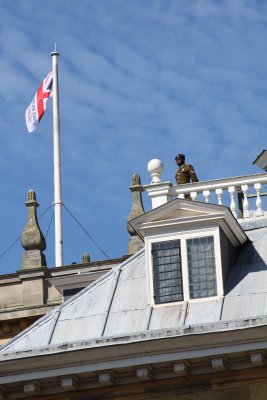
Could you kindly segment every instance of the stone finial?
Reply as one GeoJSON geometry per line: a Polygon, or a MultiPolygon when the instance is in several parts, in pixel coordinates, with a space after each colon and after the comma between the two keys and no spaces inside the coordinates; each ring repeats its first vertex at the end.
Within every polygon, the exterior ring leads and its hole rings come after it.
{"type": "Polygon", "coordinates": [[[141,180],[139,175],[138,174],[134,174],[132,178],[132,186],[141,186],[141,180]]]}
{"type": "Polygon", "coordinates": [[[127,229],[131,236],[129,240],[128,249],[128,254],[134,254],[144,246],[143,242],[140,238],[136,233],[129,223],[130,220],[137,217],[145,213],[143,206],[142,197],[143,188],[141,185],[140,175],[134,173],[132,181],[132,185],[130,188],[132,195],[133,200],[132,204],[132,208],[129,214],[128,219],[127,229]]]}
{"type": "Polygon", "coordinates": [[[152,179],[151,183],[153,184],[162,182],[161,181],[160,179],[163,169],[163,164],[161,160],[157,159],[153,159],[148,163],[147,167],[148,171],[151,175],[152,179]]]}
{"type": "Polygon", "coordinates": [[[27,195],[26,205],[28,209],[28,220],[26,226],[23,231],[21,237],[21,243],[22,247],[27,251],[23,254],[22,267],[24,269],[41,267],[46,265],[45,255],[42,253],[46,248],[46,244],[45,239],[40,229],[38,222],[36,210],[39,205],[36,200],[36,195],[34,191],[30,190],[27,195]]]}
{"type": "Polygon", "coordinates": [[[82,259],[82,264],[90,263],[90,257],[89,253],[85,252],[84,254],[83,252],[82,259]]]}

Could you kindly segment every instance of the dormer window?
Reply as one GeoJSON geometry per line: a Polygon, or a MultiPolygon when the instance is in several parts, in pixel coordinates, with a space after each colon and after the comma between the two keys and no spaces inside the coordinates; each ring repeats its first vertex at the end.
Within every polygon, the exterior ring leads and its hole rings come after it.
{"type": "Polygon", "coordinates": [[[227,277],[229,269],[235,255],[235,248],[246,242],[247,237],[231,212],[227,207],[223,206],[182,199],[176,199],[130,221],[131,225],[144,240],[145,244],[148,282],[148,296],[152,304],[157,306],[185,301],[197,301],[212,297],[224,295],[224,283],[227,277]]]}
{"type": "Polygon", "coordinates": [[[182,236],[180,239],[168,240],[157,242],[151,242],[153,285],[154,298],[155,304],[159,304],[194,299],[216,296],[218,291],[217,290],[216,267],[214,245],[214,235],[188,238],[182,236]]]}

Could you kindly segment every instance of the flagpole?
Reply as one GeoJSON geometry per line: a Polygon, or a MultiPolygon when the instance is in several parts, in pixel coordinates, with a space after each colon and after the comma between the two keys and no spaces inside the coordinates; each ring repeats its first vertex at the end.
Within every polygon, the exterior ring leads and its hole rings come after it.
{"type": "Polygon", "coordinates": [[[62,209],[61,186],[61,174],[60,151],[60,131],[59,108],[59,102],[58,79],[58,58],[59,54],[56,49],[56,44],[55,49],[51,54],[52,60],[53,86],[53,130],[54,152],[54,202],[55,224],[55,266],[58,267],[63,265],[63,247],[62,224],[62,209]]]}

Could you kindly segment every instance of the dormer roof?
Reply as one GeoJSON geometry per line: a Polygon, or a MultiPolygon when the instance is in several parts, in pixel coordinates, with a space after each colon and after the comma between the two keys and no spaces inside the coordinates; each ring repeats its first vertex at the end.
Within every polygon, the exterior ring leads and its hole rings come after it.
{"type": "Polygon", "coordinates": [[[152,210],[130,221],[130,223],[137,232],[143,238],[153,232],[160,232],[164,233],[167,230],[183,230],[189,227],[195,228],[200,227],[204,228],[212,225],[215,226],[220,226],[224,231],[231,243],[236,247],[246,242],[248,238],[247,236],[228,207],[222,205],[208,204],[201,202],[182,199],[175,199],[152,210]]]}

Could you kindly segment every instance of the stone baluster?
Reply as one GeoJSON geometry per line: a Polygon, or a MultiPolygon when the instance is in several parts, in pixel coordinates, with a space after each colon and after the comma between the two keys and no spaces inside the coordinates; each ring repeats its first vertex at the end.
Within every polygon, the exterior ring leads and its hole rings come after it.
{"type": "Polygon", "coordinates": [[[210,195],[210,191],[209,190],[205,190],[204,189],[203,194],[205,201],[205,203],[209,203],[210,195]]]}
{"type": "Polygon", "coordinates": [[[194,192],[190,192],[190,196],[193,201],[197,201],[197,199],[198,195],[196,191],[194,192]]]}
{"type": "Polygon", "coordinates": [[[259,217],[264,215],[262,208],[262,203],[261,196],[260,191],[261,193],[261,183],[257,183],[253,185],[256,191],[257,196],[256,200],[256,204],[257,208],[256,215],[259,217]]]}
{"type": "Polygon", "coordinates": [[[185,199],[185,197],[184,193],[180,193],[182,194],[178,194],[177,198],[181,199],[185,199]]]}
{"type": "Polygon", "coordinates": [[[243,199],[243,218],[250,218],[251,214],[249,209],[248,194],[248,185],[241,185],[241,189],[243,193],[244,198],[243,199]]]}
{"type": "Polygon", "coordinates": [[[222,205],[222,197],[223,191],[220,187],[219,189],[216,189],[216,193],[218,200],[218,204],[221,205],[222,205]]]}
{"type": "Polygon", "coordinates": [[[234,216],[237,218],[236,205],[234,195],[235,197],[235,190],[236,192],[235,186],[231,186],[228,188],[228,192],[230,193],[231,200],[230,204],[230,208],[234,216]]]}

